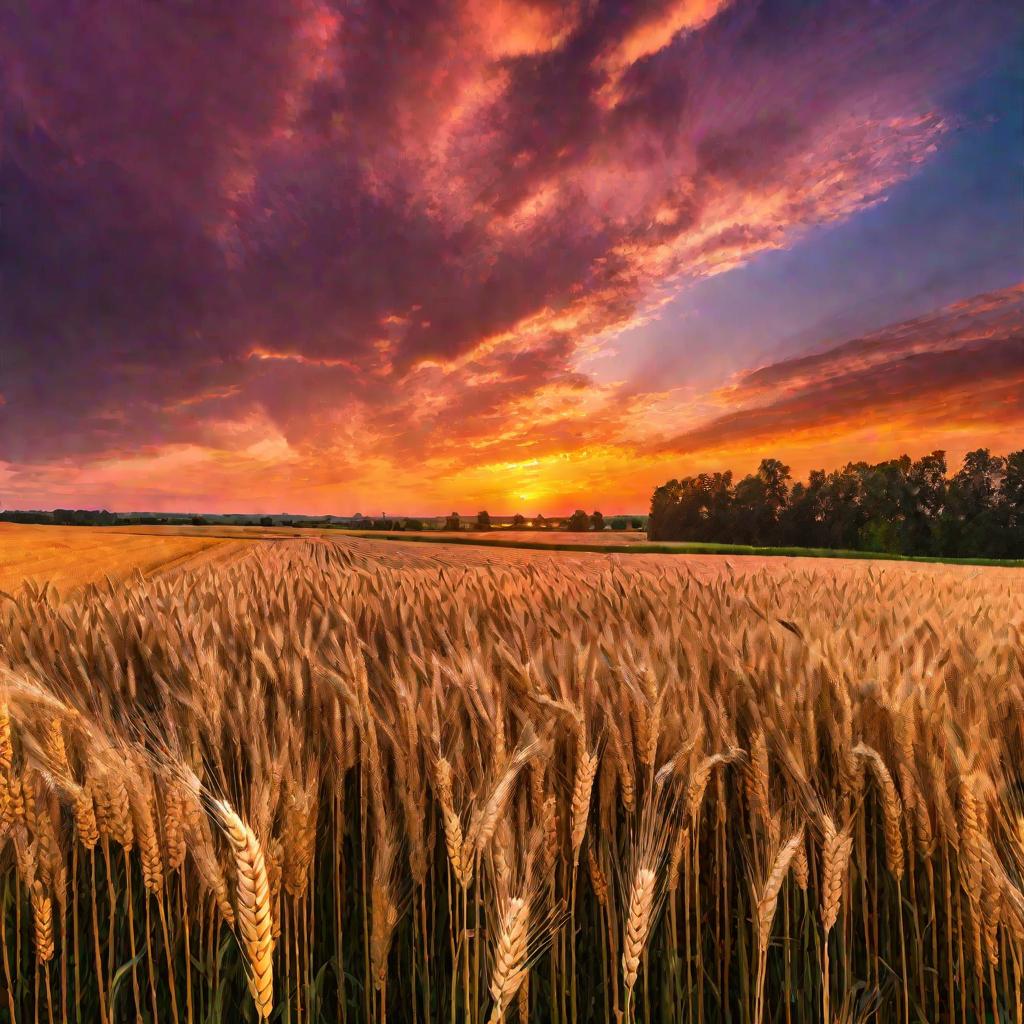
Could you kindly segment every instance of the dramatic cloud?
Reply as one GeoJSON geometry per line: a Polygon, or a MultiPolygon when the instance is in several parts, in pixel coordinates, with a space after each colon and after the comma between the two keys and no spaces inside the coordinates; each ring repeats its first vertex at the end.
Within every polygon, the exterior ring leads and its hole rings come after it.
{"type": "Polygon", "coordinates": [[[793,4],[790,0],[653,0],[629,4],[523,0],[413,0],[386,4],[276,0],[145,3],[37,1],[0,12],[0,486],[8,503],[85,503],[334,509],[342,502],[396,501],[409,510],[465,500],[550,500],[557,480],[580,493],[615,467],[631,500],[650,487],[635,449],[657,439],[663,453],[733,448],[743,441],[829,422],[838,429],[869,400],[890,411],[970,389],[963,368],[993,394],[1020,369],[1020,334],[929,339],[886,336],[746,375],[717,396],[686,396],[673,384],[656,394],[598,380],[582,367],[690,282],[726,271],[879,202],[930,158],[958,126],[941,96],[984,55],[1011,18],[1003,4],[941,2],[793,4]],[[667,443],[656,425],[667,404],[693,401],[713,419],[667,443]],[[809,396],[826,393],[846,406],[831,418],[809,396]]]}
{"type": "Polygon", "coordinates": [[[831,443],[865,429],[891,438],[896,432],[913,437],[916,450],[932,435],[950,439],[962,450],[961,434],[975,435],[979,427],[1010,437],[1024,438],[1024,284],[966,300],[940,311],[816,353],[747,372],[714,398],[732,411],[719,415],[661,445],[660,450],[681,454],[719,450],[738,451],[767,445],[785,449],[831,443]]]}

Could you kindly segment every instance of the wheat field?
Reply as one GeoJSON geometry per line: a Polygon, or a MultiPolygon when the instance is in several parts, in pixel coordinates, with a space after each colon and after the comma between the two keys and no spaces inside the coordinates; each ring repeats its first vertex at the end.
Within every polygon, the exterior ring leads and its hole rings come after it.
{"type": "Polygon", "coordinates": [[[526,552],[309,538],[235,545],[220,558],[78,587],[63,597],[33,577],[0,597],[0,1017],[18,1021],[225,1021],[620,1022],[1020,1021],[1024,940],[1024,572],[942,566],[526,552]]]}
{"type": "Polygon", "coordinates": [[[228,557],[232,548],[246,541],[240,536],[231,541],[229,534],[218,536],[196,530],[165,530],[161,533],[143,528],[41,526],[0,523],[0,590],[9,591],[28,581],[66,591],[108,578],[121,580],[136,571],[147,574],[193,565],[211,558],[228,557]]]}

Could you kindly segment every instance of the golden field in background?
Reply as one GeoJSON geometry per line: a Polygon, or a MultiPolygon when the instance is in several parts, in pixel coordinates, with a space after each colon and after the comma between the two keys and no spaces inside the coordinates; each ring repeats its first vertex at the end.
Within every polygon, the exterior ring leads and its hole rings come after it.
{"type": "Polygon", "coordinates": [[[226,538],[166,528],[151,532],[140,528],[96,527],[69,527],[0,523],[0,590],[10,591],[26,581],[37,584],[50,583],[62,592],[81,585],[102,581],[107,576],[115,580],[124,579],[135,570],[148,574],[194,563],[205,558],[226,555],[238,542],[224,547],[226,538]]]}
{"type": "MultiPolygon", "coordinates": [[[[104,579],[123,580],[136,569],[146,575],[199,564],[208,559],[228,559],[251,543],[297,539],[322,539],[384,554],[389,562],[416,562],[422,557],[451,565],[466,561],[489,564],[540,557],[587,559],[586,551],[573,552],[573,548],[629,548],[637,552],[636,565],[674,565],[687,571],[715,574],[734,566],[745,571],[773,563],[777,572],[788,566],[808,566],[823,559],[791,554],[768,555],[706,550],[717,545],[650,544],[642,530],[575,533],[558,530],[520,530],[501,528],[485,532],[401,531],[392,532],[340,530],[315,526],[254,526],[233,524],[88,527],[0,523],[0,590],[9,591],[24,582],[49,583],[62,592],[104,579]],[[673,553],[663,554],[664,548],[675,548],[673,553]]],[[[821,570],[840,574],[855,564],[872,565],[871,557],[851,558],[830,554],[821,570]]],[[[917,563],[912,571],[949,573],[985,571],[991,568],[966,565],[917,563]]],[[[625,559],[624,564],[634,564],[631,551],[592,552],[598,565],[625,559]]],[[[876,564],[896,572],[899,562],[883,559],[876,564]]]]}

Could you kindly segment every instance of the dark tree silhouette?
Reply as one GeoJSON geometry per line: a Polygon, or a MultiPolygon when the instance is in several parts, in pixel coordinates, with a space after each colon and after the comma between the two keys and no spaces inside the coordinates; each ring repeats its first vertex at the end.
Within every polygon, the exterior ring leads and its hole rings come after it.
{"type": "Polygon", "coordinates": [[[653,540],[689,539],[703,541],[719,540],[731,532],[733,507],[732,472],[728,471],[671,481],[654,491],[648,525],[648,537],[653,540]]]}
{"type": "Polygon", "coordinates": [[[757,474],[743,478],[735,487],[733,517],[733,532],[744,543],[765,543],[761,538],[771,538],[767,543],[776,543],[780,540],[779,531],[781,515],[788,499],[790,474],[790,468],[774,458],[761,461],[757,474]]]}
{"type": "Polygon", "coordinates": [[[992,455],[988,449],[980,449],[967,453],[962,467],[950,482],[948,499],[953,519],[949,533],[950,546],[956,549],[989,554],[1001,547],[997,535],[1001,519],[999,504],[1007,460],[992,455]]]}
{"type": "Polygon", "coordinates": [[[492,525],[488,511],[480,511],[477,514],[474,528],[479,531],[485,531],[490,530],[492,525]]]}
{"type": "Polygon", "coordinates": [[[589,531],[591,524],[590,517],[582,510],[576,510],[569,519],[566,528],[570,532],[585,532],[589,531]]]}
{"type": "Polygon", "coordinates": [[[444,529],[447,531],[459,531],[461,528],[461,518],[457,512],[452,512],[446,519],[444,529]]]}
{"type": "Polygon", "coordinates": [[[1024,450],[1009,454],[1006,461],[1005,473],[1003,478],[1001,496],[1005,519],[1005,533],[1004,538],[1007,552],[1024,551],[1024,450]]]}
{"type": "Polygon", "coordinates": [[[590,517],[591,528],[595,531],[599,532],[605,530],[605,523],[603,515],[600,511],[595,510],[590,517]]]}
{"type": "Polygon", "coordinates": [[[513,516],[512,523],[513,528],[520,529],[526,525],[526,518],[521,514],[518,513],[513,516]]]}

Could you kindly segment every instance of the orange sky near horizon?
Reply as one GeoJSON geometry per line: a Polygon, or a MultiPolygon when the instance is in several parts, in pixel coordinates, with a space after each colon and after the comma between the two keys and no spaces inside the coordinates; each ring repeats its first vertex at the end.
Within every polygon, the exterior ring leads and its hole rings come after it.
{"type": "MultiPolygon", "coordinates": [[[[95,459],[83,465],[61,462],[33,469],[30,482],[44,491],[21,490],[20,507],[105,507],[129,510],[336,514],[436,515],[450,511],[563,515],[581,506],[616,512],[645,512],[653,488],[671,477],[730,468],[739,475],[754,470],[762,457],[781,457],[800,479],[812,468],[834,469],[850,461],[880,461],[906,453],[916,457],[939,448],[947,452],[952,472],[967,451],[982,445],[1004,455],[1024,442],[1024,283],[806,356],[748,370],[703,397],[645,396],[643,402],[622,402],[616,394],[594,404],[590,389],[535,396],[518,406],[502,436],[475,437],[471,425],[459,444],[451,431],[444,451],[403,465],[366,440],[375,455],[356,464],[351,451],[292,444],[267,421],[223,424],[204,444],[171,444],[95,459]]],[[[0,493],[16,494],[25,486],[9,468],[0,472],[0,493]]]]}

